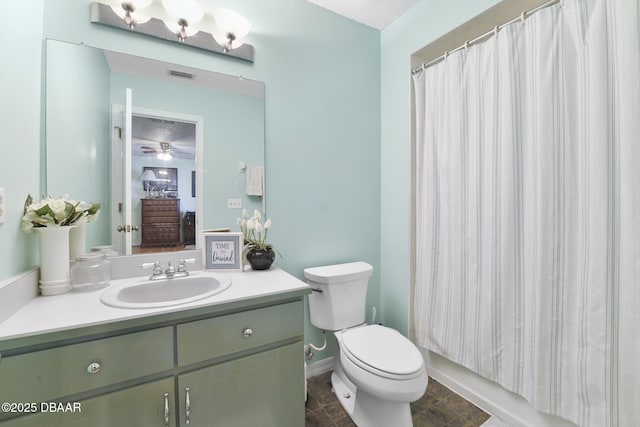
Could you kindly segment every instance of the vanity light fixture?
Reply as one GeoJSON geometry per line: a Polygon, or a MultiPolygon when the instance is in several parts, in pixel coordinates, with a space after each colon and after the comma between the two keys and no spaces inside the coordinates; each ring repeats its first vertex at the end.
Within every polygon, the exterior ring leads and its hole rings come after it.
{"type": "Polygon", "coordinates": [[[162,0],[162,4],[167,13],[174,19],[172,20],[165,20],[164,23],[170,30],[176,34],[179,42],[184,42],[188,36],[194,36],[199,30],[194,26],[201,21],[204,15],[204,9],[197,0],[162,0]]]}
{"type": "Polygon", "coordinates": [[[249,21],[237,12],[227,9],[218,9],[208,12],[198,0],[101,0],[107,3],[91,2],[91,22],[153,37],[244,60],[250,62],[254,62],[254,49],[252,45],[243,43],[251,28],[249,21]]]}

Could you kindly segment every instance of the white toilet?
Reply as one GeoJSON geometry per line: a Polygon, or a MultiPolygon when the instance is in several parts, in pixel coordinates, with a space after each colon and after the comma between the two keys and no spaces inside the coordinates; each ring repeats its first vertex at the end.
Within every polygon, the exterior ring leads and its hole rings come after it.
{"type": "Polygon", "coordinates": [[[417,347],[408,339],[393,329],[379,325],[365,325],[365,305],[368,282],[374,268],[364,261],[304,269],[304,275],[314,291],[309,297],[310,320],[313,325],[325,331],[334,331],[338,345],[335,350],[334,369],[331,378],[333,389],[340,402],[355,423],[360,427],[401,427],[413,425],[409,403],[419,399],[426,390],[428,380],[423,357],[417,347]]]}

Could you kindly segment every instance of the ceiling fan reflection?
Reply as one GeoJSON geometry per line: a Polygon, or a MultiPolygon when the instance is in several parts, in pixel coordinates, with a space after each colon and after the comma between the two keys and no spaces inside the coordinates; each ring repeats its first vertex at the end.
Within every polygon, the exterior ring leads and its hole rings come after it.
{"type": "Polygon", "coordinates": [[[144,145],[140,147],[143,154],[155,154],[158,159],[167,161],[172,159],[175,155],[177,157],[181,157],[180,155],[188,156],[190,153],[178,150],[172,146],[172,144],[165,142],[160,142],[159,147],[155,147],[144,145]]]}

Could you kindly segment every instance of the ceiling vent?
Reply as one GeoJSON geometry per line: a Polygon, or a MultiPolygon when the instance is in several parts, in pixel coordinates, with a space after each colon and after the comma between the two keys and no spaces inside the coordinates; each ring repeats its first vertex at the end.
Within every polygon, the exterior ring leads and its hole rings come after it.
{"type": "Polygon", "coordinates": [[[169,75],[177,77],[185,78],[189,79],[193,79],[195,78],[195,74],[174,70],[169,70],[169,75]]]}

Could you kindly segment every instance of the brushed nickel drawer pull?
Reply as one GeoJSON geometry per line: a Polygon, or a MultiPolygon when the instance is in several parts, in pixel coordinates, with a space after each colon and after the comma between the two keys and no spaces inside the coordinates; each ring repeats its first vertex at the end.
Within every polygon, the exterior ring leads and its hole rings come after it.
{"type": "Polygon", "coordinates": [[[190,387],[186,387],[185,390],[185,424],[188,425],[190,424],[190,405],[191,407],[190,400],[190,387]]]}
{"type": "Polygon", "coordinates": [[[87,372],[90,374],[94,374],[98,373],[101,369],[101,367],[100,363],[96,362],[91,362],[87,367],[87,372]]]}
{"type": "Polygon", "coordinates": [[[164,393],[164,417],[165,427],[169,427],[169,395],[168,393],[164,393]]]}
{"type": "Polygon", "coordinates": [[[243,335],[248,338],[248,337],[252,336],[253,332],[251,328],[247,328],[243,331],[243,335]]]}

